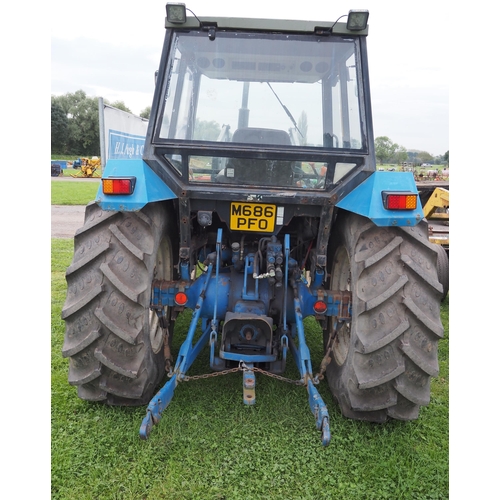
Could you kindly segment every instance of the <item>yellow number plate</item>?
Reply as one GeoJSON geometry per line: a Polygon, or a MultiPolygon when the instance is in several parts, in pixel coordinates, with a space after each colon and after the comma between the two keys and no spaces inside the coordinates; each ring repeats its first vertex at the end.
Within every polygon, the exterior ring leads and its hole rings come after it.
{"type": "Polygon", "coordinates": [[[264,232],[273,232],[275,227],[276,213],[276,206],[274,205],[250,203],[231,203],[230,214],[230,229],[234,230],[264,232]]]}

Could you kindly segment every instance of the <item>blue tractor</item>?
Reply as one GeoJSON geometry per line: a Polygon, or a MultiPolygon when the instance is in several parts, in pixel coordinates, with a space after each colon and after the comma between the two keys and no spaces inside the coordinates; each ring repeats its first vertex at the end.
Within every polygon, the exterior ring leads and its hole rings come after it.
{"type": "Polygon", "coordinates": [[[344,417],[376,422],[417,419],[420,407],[430,402],[430,379],[438,374],[437,346],[443,332],[439,309],[443,288],[438,278],[436,246],[429,242],[427,225],[412,173],[376,171],[367,58],[368,12],[355,10],[336,22],[290,21],[187,16],[184,4],[167,4],[166,31],[143,156],[141,160],[108,160],[95,201],[87,206],[84,225],[75,235],[73,262],[67,270],[67,296],[62,315],[67,325],[62,355],[69,358],[69,383],[77,387],[79,398],[114,405],[148,405],[138,434],[145,440],[173,397],[177,385],[189,379],[189,368],[200,353],[209,353],[211,373],[242,372],[244,404],[255,404],[257,373],[280,377],[290,357],[295,363],[323,444],[330,442],[329,413],[317,387],[324,377],[344,417]],[[324,359],[314,370],[304,327],[304,318],[313,316],[323,331],[324,359]],[[171,352],[174,321],[182,313],[192,316],[175,361],[171,352]]]}

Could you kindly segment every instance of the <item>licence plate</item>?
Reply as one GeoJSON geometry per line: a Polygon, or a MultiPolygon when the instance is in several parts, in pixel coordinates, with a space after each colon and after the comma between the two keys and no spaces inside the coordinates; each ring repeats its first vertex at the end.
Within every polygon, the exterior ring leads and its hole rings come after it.
{"type": "Polygon", "coordinates": [[[249,203],[231,203],[230,214],[230,229],[234,230],[264,232],[273,232],[275,227],[276,213],[276,205],[249,203]]]}

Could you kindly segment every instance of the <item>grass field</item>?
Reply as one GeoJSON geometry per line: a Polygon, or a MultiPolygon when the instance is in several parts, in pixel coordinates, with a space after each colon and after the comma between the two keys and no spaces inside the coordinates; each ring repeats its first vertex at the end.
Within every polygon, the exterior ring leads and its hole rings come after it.
{"type": "MultiPolygon", "coordinates": [[[[257,374],[256,405],[252,407],[243,406],[241,373],[193,381],[179,385],[172,402],[146,442],[139,440],[138,432],[146,408],[114,408],[81,401],[67,381],[68,361],[60,355],[65,331],[61,313],[66,293],[65,270],[72,260],[73,240],[52,239],[51,284],[51,417],[51,499],[201,499],[251,500],[256,499],[304,500],[331,499],[448,499],[448,421],[449,399],[448,324],[448,299],[442,304],[442,318],[445,328],[445,335],[439,346],[440,375],[432,381],[430,405],[421,409],[419,420],[411,422],[392,421],[379,425],[348,420],[343,418],[324,381],[320,383],[319,390],[329,409],[332,438],[329,447],[323,448],[307,400],[306,389],[257,374]]],[[[315,371],[322,357],[322,344],[316,322],[306,321],[306,332],[315,371]]],[[[190,317],[185,313],[175,324],[173,351],[176,356],[190,317]]],[[[209,350],[205,349],[190,371],[191,375],[209,373],[209,350]]],[[[72,189],[71,183],[52,181],[53,202],[59,203],[66,195],[60,192],[58,184],[65,184],[61,191],[72,189]]],[[[291,359],[285,376],[295,379],[299,376],[291,359]]],[[[82,196],[84,205],[94,197],[82,196]]],[[[75,192],[66,197],[76,199],[75,192]]]]}
{"type": "Polygon", "coordinates": [[[76,182],[62,181],[56,178],[51,181],[51,205],[87,205],[91,200],[95,199],[96,194],[99,186],[98,182],[84,180],[76,182]]]}

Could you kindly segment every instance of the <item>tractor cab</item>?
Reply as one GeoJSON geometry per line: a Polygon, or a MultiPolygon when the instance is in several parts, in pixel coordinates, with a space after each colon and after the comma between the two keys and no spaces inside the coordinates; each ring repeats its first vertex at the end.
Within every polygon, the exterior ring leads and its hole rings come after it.
{"type": "Polygon", "coordinates": [[[347,23],[327,23],[183,17],[178,22],[167,6],[167,56],[162,59],[149,132],[150,143],[143,158],[154,170],[164,166],[175,173],[171,186],[177,193],[179,188],[208,191],[226,191],[233,188],[287,191],[301,189],[313,192],[328,192],[353,169],[373,169],[374,163],[369,150],[368,94],[365,59],[366,11],[351,13],[347,23]],[[364,27],[352,20],[365,19],[364,27]]]}

